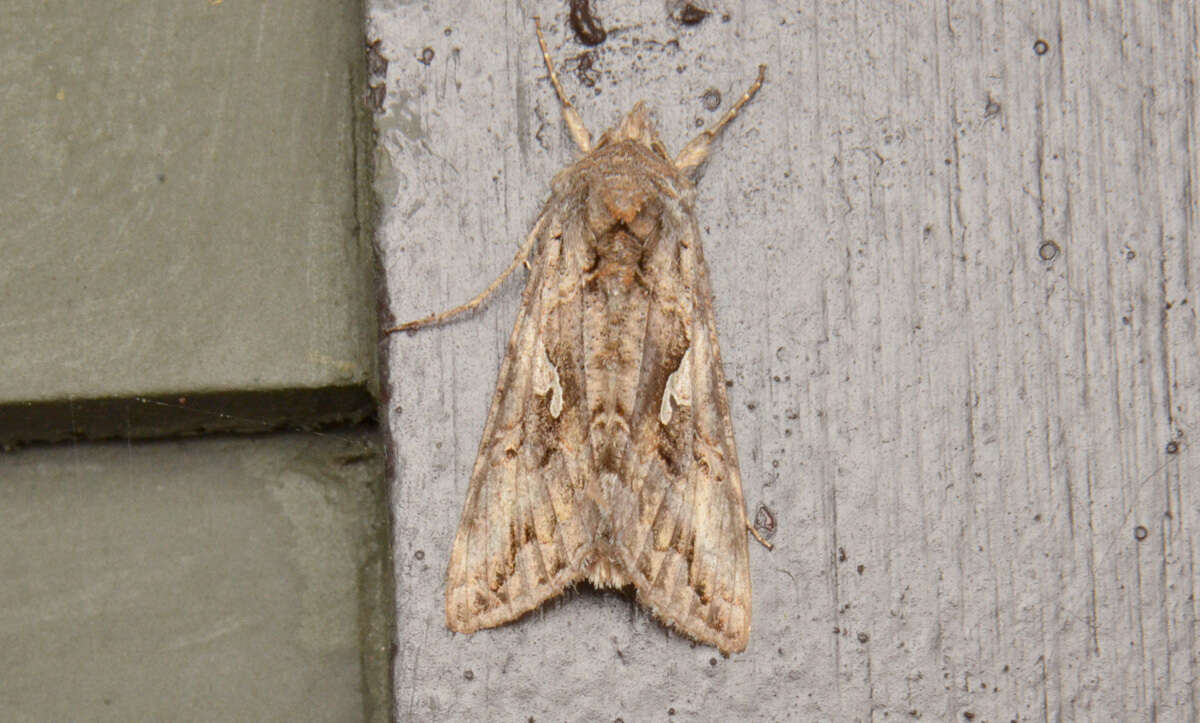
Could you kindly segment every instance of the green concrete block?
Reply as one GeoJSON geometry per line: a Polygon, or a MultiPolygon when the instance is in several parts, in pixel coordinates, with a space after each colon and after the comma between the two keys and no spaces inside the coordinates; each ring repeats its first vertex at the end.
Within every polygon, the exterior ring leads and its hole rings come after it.
{"type": "Polygon", "coordinates": [[[308,0],[277,4],[206,1],[187,3],[138,2],[58,5],[35,0],[10,0],[0,23],[0,220],[0,443],[79,437],[138,436],[318,424],[370,415],[375,371],[374,263],[369,236],[364,163],[370,143],[361,100],[364,74],[361,5],[308,0]],[[213,414],[200,414],[178,399],[203,401],[213,414]]]}
{"type": "Polygon", "coordinates": [[[357,428],[324,433],[161,441],[85,443],[39,447],[0,454],[0,721],[386,721],[390,704],[387,670],[393,613],[382,456],[374,429],[357,428]]]}

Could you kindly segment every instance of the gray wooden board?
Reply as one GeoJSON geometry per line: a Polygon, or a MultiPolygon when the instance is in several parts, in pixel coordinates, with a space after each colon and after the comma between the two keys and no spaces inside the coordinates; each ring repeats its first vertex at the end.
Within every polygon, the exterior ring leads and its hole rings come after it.
{"type": "Polygon", "coordinates": [[[1198,207],[1197,12],[1192,3],[1050,4],[1034,11],[1020,6],[727,3],[695,27],[672,22],[663,3],[596,3],[609,38],[593,50],[579,45],[566,23],[566,3],[369,3],[369,29],[391,61],[380,127],[378,190],[385,208],[379,233],[392,313],[399,322],[460,303],[480,290],[508,263],[548,194],[549,180],[574,157],[537,49],[531,17],[540,12],[566,88],[595,134],[641,99],[649,99],[672,151],[716,117],[700,98],[715,87],[727,109],[764,61],[769,67],[765,88],[722,138],[700,184],[700,208],[750,515],[765,504],[778,520],[775,552],[751,546],[755,606],[750,648],[728,658],[668,632],[625,596],[580,588],[516,624],[463,637],[445,630],[443,608],[445,565],[522,283],[513,279],[479,313],[443,327],[388,339],[387,424],[392,442],[398,634],[394,673],[400,720],[662,720],[666,719],[865,720],[1193,720],[1200,716],[1196,567],[1200,551],[1200,456],[1194,449],[1200,412],[1198,207]],[[579,71],[582,52],[591,52],[591,71],[579,71]]]}

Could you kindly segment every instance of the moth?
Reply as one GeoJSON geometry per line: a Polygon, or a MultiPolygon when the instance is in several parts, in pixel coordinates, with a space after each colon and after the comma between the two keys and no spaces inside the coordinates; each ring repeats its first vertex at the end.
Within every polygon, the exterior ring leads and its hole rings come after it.
{"type": "Polygon", "coordinates": [[[582,157],[554,177],[551,195],[513,263],[475,299],[454,309],[386,330],[391,333],[436,324],[477,307],[521,264],[529,267],[529,275],[485,427],[446,575],[445,608],[448,628],[465,634],[513,621],[583,580],[598,588],[634,588],[638,600],[664,622],[693,639],[731,653],[745,650],[751,626],[751,592],[747,532],[756,533],[747,521],[707,271],[696,218],[694,180],[715,138],[762,86],[766,67],[759,65],[757,79],[724,116],[671,159],[641,102],[595,143],[560,83],[536,17],[538,42],[568,130],[582,157]]]}

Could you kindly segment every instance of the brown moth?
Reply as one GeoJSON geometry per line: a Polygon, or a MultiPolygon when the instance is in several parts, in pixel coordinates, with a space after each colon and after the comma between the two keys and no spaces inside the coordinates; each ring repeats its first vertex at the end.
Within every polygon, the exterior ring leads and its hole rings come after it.
{"type": "Polygon", "coordinates": [[[638,601],[681,633],[730,653],[744,650],[750,633],[751,599],[746,516],[707,271],[695,215],[693,178],[719,132],[760,89],[766,69],[720,121],[693,140],[672,161],[641,103],[595,143],[561,87],[536,18],[538,40],[570,134],[583,156],[554,177],[551,196],[512,265],[473,301],[446,312],[387,330],[411,330],[475,308],[523,263],[531,269],[475,463],[446,578],[446,616],[449,629],[466,633],[511,622],[583,579],[598,587],[635,588],[638,601]]]}

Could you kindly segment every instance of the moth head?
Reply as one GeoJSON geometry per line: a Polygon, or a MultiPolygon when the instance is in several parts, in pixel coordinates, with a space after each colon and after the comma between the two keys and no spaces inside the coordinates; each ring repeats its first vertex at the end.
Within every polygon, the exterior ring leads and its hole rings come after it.
{"type": "Polygon", "coordinates": [[[605,132],[597,144],[598,148],[608,144],[615,144],[624,141],[635,141],[645,146],[665,160],[671,160],[655,128],[644,102],[638,101],[633,108],[622,120],[618,126],[605,132]]]}

